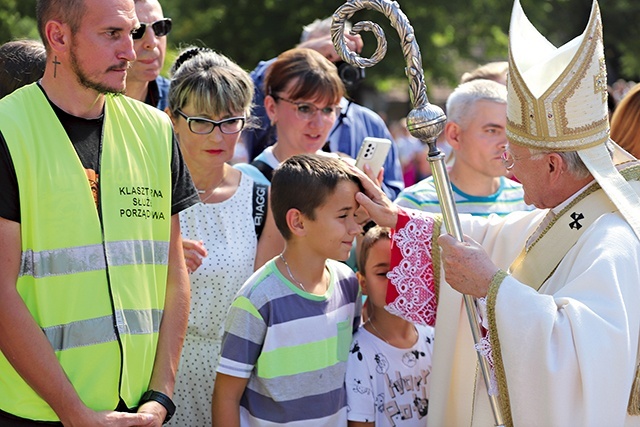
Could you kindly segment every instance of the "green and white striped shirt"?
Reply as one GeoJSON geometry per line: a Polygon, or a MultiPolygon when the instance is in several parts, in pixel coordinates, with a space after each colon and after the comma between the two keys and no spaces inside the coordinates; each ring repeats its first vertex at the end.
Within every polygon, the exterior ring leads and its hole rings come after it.
{"type": "Polygon", "coordinates": [[[237,377],[250,378],[240,403],[241,424],[249,426],[328,426],[346,425],[346,400],[345,381],[346,363],[353,333],[360,323],[361,301],[357,279],[349,267],[336,261],[328,260],[327,265],[331,275],[330,285],[324,296],[305,293],[284,277],[272,260],[250,277],[240,290],[230,309],[226,323],[218,372],[237,377]]]}
{"type": "MultiPolygon", "coordinates": [[[[459,213],[466,213],[476,216],[486,217],[493,213],[502,216],[514,211],[529,211],[535,208],[526,204],[523,199],[524,193],[521,184],[504,177],[500,177],[500,187],[495,193],[489,196],[473,196],[463,192],[452,184],[453,196],[459,213]]],[[[398,206],[416,209],[428,212],[440,213],[441,211],[432,175],[416,184],[407,188],[400,193],[395,201],[398,206]]]]}

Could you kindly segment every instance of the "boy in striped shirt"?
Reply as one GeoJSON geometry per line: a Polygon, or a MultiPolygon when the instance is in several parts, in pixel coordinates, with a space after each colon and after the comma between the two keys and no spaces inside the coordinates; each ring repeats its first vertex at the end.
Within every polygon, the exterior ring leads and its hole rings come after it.
{"type": "Polygon", "coordinates": [[[240,290],[228,313],[213,397],[213,426],[347,426],[345,380],[346,363],[352,336],[360,322],[361,299],[357,280],[349,267],[337,261],[347,260],[354,239],[362,230],[356,219],[357,204],[354,197],[361,189],[359,179],[343,161],[319,155],[300,155],[288,159],[274,173],[271,189],[271,206],[276,223],[286,242],[284,251],[252,275],[240,290]]]}

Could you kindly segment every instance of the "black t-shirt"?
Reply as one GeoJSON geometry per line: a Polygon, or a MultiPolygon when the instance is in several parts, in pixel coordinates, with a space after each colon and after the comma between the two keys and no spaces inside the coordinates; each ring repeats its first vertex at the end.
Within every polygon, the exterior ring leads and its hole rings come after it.
{"type": "MultiPolygon", "coordinates": [[[[103,118],[93,119],[85,119],[68,114],[49,101],[57,116],[68,135],[88,175],[88,180],[93,173],[99,177],[99,163],[103,118]]],[[[0,131],[0,217],[20,223],[20,212],[19,189],[15,169],[5,140],[0,131]]],[[[173,215],[200,201],[200,199],[185,164],[174,134],[171,163],[172,177],[172,205],[171,214],[173,215]]]]}

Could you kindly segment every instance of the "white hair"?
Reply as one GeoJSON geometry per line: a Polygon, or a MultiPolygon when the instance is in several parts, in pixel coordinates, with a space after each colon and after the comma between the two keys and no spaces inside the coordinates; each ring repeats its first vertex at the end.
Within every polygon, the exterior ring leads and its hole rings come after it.
{"type": "Polygon", "coordinates": [[[507,104],[507,90],[505,86],[492,80],[478,79],[461,84],[454,90],[448,98],[446,104],[446,112],[448,121],[463,125],[470,115],[470,112],[477,102],[483,100],[503,104],[507,104]]]}
{"type": "MultiPolygon", "coordinates": [[[[303,30],[301,35],[300,44],[309,40],[330,35],[332,23],[332,17],[328,17],[324,19],[316,19],[311,23],[307,25],[303,26],[303,30]]],[[[345,24],[345,30],[348,31],[351,29],[351,24],[347,21],[345,24]]]]}
{"type": "MultiPolygon", "coordinates": [[[[567,151],[561,152],[559,151],[555,153],[562,157],[563,160],[567,166],[567,171],[576,179],[583,179],[591,176],[591,173],[580,157],[577,151],[567,151]]],[[[549,151],[529,148],[529,151],[532,157],[530,158],[537,160],[543,155],[549,153],[549,151]]],[[[611,156],[613,155],[613,146],[609,140],[606,140],[605,145],[611,156]]]]}

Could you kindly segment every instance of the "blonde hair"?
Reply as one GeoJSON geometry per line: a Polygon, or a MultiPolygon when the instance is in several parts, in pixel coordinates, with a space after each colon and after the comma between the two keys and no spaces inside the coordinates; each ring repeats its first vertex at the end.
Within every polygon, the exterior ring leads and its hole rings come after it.
{"type": "Polygon", "coordinates": [[[640,158],[640,83],[634,86],[622,99],[615,109],[611,118],[610,133],[610,138],[637,158],[640,158]]]}
{"type": "Polygon", "coordinates": [[[177,111],[190,102],[196,110],[210,113],[214,116],[222,116],[229,113],[243,113],[248,118],[250,114],[254,90],[253,82],[248,73],[230,59],[223,55],[207,48],[191,47],[182,51],[172,69],[172,78],[168,98],[169,108],[173,116],[177,116],[177,111]]]}

